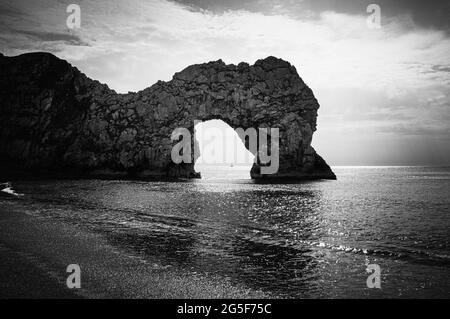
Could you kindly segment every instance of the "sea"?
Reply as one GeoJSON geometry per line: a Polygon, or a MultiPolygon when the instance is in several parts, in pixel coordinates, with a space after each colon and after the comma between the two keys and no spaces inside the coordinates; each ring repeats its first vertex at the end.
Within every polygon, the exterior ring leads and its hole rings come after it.
{"type": "Polygon", "coordinates": [[[141,256],[159,260],[163,263],[187,272],[217,276],[235,284],[262,291],[275,298],[450,298],[450,167],[332,167],[338,179],[293,183],[258,183],[251,180],[215,177],[177,182],[154,182],[130,180],[37,180],[12,182],[15,190],[25,195],[20,200],[0,199],[0,204],[37,216],[77,226],[105,236],[110,244],[141,256]]]}

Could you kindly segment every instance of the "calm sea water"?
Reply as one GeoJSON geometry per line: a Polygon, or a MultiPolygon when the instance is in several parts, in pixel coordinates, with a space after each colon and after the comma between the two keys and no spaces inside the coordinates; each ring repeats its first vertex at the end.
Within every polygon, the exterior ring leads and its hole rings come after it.
{"type": "Polygon", "coordinates": [[[111,243],[143,256],[150,256],[183,270],[226,277],[231,282],[267,292],[277,297],[300,298],[333,297],[450,297],[450,168],[410,167],[335,167],[338,181],[320,181],[297,184],[257,184],[247,180],[198,180],[180,183],[160,182],[84,180],[80,181],[47,181],[17,182],[15,188],[26,195],[22,200],[6,203],[29,213],[78,225],[105,235],[111,243]],[[366,270],[368,264],[378,264],[381,269],[381,289],[369,289],[366,284],[368,274],[366,270]]]}

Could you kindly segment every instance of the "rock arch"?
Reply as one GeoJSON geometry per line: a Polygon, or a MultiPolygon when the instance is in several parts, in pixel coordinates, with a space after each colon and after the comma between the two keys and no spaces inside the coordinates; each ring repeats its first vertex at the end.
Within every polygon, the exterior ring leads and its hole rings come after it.
{"type": "Polygon", "coordinates": [[[0,76],[0,97],[2,101],[0,112],[0,155],[32,170],[49,170],[88,172],[96,174],[106,174],[118,172],[139,177],[198,177],[194,170],[194,163],[176,165],[171,161],[170,154],[174,142],[169,138],[176,127],[187,127],[193,132],[195,120],[207,121],[213,119],[221,119],[233,128],[266,127],[280,128],[280,168],[277,174],[266,176],[258,175],[258,163],[253,166],[251,174],[253,178],[293,178],[297,179],[336,178],[330,168],[311,146],[312,135],[316,128],[317,112],[319,105],[311,90],[298,75],[294,66],[283,60],[272,57],[257,61],[252,67],[245,63],[226,65],[222,60],[197,65],[193,65],[174,75],[172,80],[167,82],[160,81],[150,87],[136,93],[118,94],[105,85],[90,79],[66,62],[46,53],[35,53],[12,57],[0,56],[0,66],[4,71],[0,76]]]}

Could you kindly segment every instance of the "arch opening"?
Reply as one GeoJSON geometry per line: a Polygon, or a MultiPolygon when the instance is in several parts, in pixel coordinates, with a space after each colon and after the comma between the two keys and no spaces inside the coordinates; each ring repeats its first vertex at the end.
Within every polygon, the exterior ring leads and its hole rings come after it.
{"type": "Polygon", "coordinates": [[[198,147],[198,153],[199,157],[196,159],[194,167],[195,171],[201,173],[202,179],[250,179],[250,171],[253,165],[254,156],[246,147],[235,130],[222,120],[215,119],[197,123],[194,128],[195,139],[198,147]]]}

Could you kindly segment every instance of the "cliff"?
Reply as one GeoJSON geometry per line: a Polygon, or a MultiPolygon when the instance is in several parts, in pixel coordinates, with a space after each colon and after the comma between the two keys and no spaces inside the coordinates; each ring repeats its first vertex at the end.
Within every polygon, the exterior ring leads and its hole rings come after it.
{"type": "Polygon", "coordinates": [[[197,177],[193,164],[173,164],[170,155],[174,142],[170,139],[173,130],[178,127],[185,127],[193,131],[194,120],[221,119],[234,128],[265,127],[277,127],[280,131],[280,169],[276,175],[261,176],[257,162],[253,167],[251,174],[253,178],[274,177],[301,179],[336,178],[330,168],[311,146],[319,105],[311,90],[298,75],[295,68],[287,62],[273,57],[259,60],[252,66],[245,63],[227,65],[221,60],[198,65],[193,65],[174,75],[172,80],[167,82],[160,81],[152,86],[136,93],[118,94],[107,86],[89,78],[67,62],[47,53],[31,53],[13,57],[0,56],[0,158],[0,174],[4,175],[19,170],[35,173],[52,174],[115,174],[134,177],[197,177]]]}

